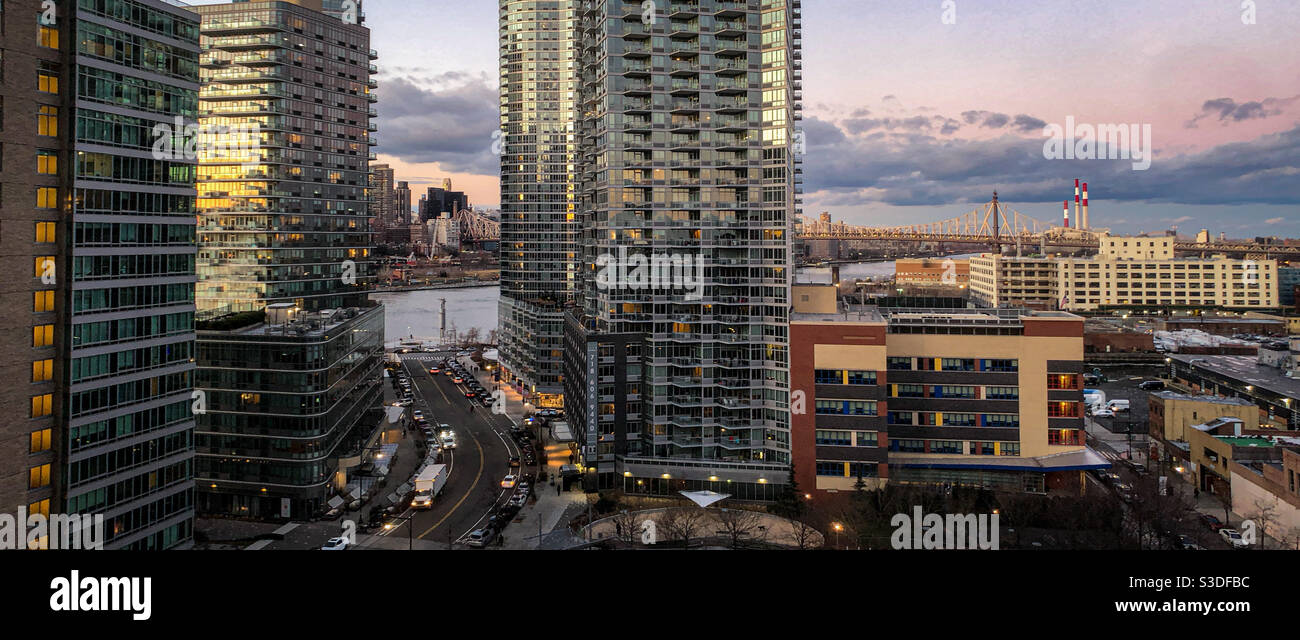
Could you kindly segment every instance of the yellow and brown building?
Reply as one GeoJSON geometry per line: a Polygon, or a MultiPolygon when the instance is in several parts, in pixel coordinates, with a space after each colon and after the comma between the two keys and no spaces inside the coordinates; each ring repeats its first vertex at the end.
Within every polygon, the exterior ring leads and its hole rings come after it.
{"type": "Polygon", "coordinates": [[[922,484],[947,484],[1033,492],[1078,487],[1081,470],[1110,466],[1085,445],[1083,409],[1083,319],[1066,313],[1017,310],[952,310],[804,307],[796,303],[791,323],[792,454],[800,487],[825,491],[851,491],[860,479],[870,487],[887,481],[922,484]],[[804,412],[795,403],[806,400],[804,412]]]}

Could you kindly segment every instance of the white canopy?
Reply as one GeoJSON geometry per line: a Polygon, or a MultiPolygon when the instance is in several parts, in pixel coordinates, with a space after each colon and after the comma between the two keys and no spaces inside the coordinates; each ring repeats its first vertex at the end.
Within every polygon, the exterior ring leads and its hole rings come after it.
{"type": "Polygon", "coordinates": [[[713,504],[730,497],[730,494],[721,494],[716,492],[705,490],[707,491],[683,491],[679,492],[699,506],[705,508],[713,504]]]}

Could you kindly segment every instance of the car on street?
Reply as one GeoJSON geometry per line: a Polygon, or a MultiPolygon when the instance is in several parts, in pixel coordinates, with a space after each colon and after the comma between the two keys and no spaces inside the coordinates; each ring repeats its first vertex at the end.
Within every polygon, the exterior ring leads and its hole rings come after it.
{"type": "Polygon", "coordinates": [[[1248,547],[1248,544],[1236,529],[1228,528],[1223,528],[1219,530],[1219,535],[1235,549],[1248,547]]]}
{"type": "Polygon", "coordinates": [[[472,390],[467,390],[463,393],[465,397],[471,399],[475,398],[478,394],[472,390]]]}
{"type": "Polygon", "coordinates": [[[500,484],[502,488],[513,488],[516,486],[517,478],[515,475],[508,475],[503,478],[500,484]]]}
{"type": "Polygon", "coordinates": [[[440,372],[440,368],[438,367],[433,367],[429,369],[429,373],[432,374],[436,374],[440,372]]]}
{"type": "Polygon", "coordinates": [[[423,412],[419,410],[412,411],[413,418],[418,421],[424,419],[425,417],[423,412]]]}
{"type": "Polygon", "coordinates": [[[526,494],[514,494],[510,499],[509,504],[521,508],[526,504],[528,497],[526,494]]]}
{"type": "Polygon", "coordinates": [[[1113,472],[1103,472],[1099,475],[1105,480],[1109,482],[1114,483],[1120,482],[1121,478],[1119,475],[1113,472]]]}
{"type": "Polygon", "coordinates": [[[464,382],[464,379],[458,376],[452,378],[452,382],[455,384],[460,384],[464,382]]]}
{"type": "Polygon", "coordinates": [[[1190,536],[1184,535],[1179,535],[1177,539],[1181,549],[1186,550],[1204,550],[1204,548],[1195,542],[1190,536]]]}
{"type": "Polygon", "coordinates": [[[404,407],[409,407],[412,403],[412,399],[403,398],[405,399],[400,399],[395,402],[393,406],[404,407]]]}
{"type": "Polygon", "coordinates": [[[529,482],[525,481],[520,481],[516,488],[516,492],[523,495],[527,496],[531,490],[531,486],[529,482]]]}
{"type": "Polygon", "coordinates": [[[516,467],[520,466],[520,458],[517,456],[511,456],[509,459],[509,467],[516,467]]]}
{"type": "Polygon", "coordinates": [[[1108,408],[1103,408],[1095,411],[1092,414],[1094,418],[1115,418],[1115,412],[1108,408]]]}
{"type": "Polygon", "coordinates": [[[472,547],[482,548],[486,546],[496,539],[497,533],[495,529],[486,528],[476,530],[470,533],[467,539],[466,544],[472,547]]]}
{"type": "Polygon", "coordinates": [[[1218,531],[1224,528],[1226,526],[1216,517],[1209,514],[1201,514],[1200,519],[1204,523],[1213,531],[1218,531]]]}
{"type": "Polygon", "coordinates": [[[1165,384],[1163,381],[1155,380],[1150,380],[1142,382],[1138,386],[1141,390],[1152,391],[1160,390],[1165,388],[1165,384]]]}
{"type": "Polygon", "coordinates": [[[341,537],[335,537],[328,540],[321,548],[321,550],[331,551],[346,550],[349,545],[347,538],[341,537]]]}

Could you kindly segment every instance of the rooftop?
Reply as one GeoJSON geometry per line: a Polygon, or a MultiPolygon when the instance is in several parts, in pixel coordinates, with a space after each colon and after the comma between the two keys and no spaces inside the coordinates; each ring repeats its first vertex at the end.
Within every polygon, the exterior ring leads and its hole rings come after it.
{"type": "Polygon", "coordinates": [[[1253,403],[1243,398],[1228,397],[1205,394],[1187,394],[1166,390],[1155,392],[1152,395],[1168,400],[1178,400],[1204,402],[1216,404],[1242,406],[1253,406],[1253,403]]]}
{"type": "Polygon", "coordinates": [[[1038,311],[1019,308],[884,308],[868,305],[849,305],[834,313],[817,313],[797,312],[791,314],[791,322],[838,322],[887,323],[892,325],[919,324],[1018,325],[1023,318],[1048,319],[1081,319],[1077,316],[1063,311],[1038,311]]]}
{"type": "Polygon", "coordinates": [[[1166,353],[1170,359],[1214,375],[1225,377],[1286,397],[1300,399],[1300,380],[1287,377],[1278,369],[1260,365],[1256,356],[1208,355],[1166,353]]]}

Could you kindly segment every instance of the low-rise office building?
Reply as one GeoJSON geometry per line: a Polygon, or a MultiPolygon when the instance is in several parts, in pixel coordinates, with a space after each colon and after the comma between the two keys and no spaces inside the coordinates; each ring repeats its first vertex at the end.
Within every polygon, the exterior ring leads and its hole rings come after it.
{"type": "Polygon", "coordinates": [[[1079,489],[1082,470],[1108,467],[1108,463],[1085,445],[1083,416],[1083,319],[1066,313],[1016,310],[895,309],[871,307],[809,308],[796,304],[791,326],[791,402],[806,401],[806,411],[792,410],[792,454],[800,487],[821,492],[849,491],[860,481],[871,487],[886,482],[963,485],[1011,491],[1042,492],[1054,488],[1079,489]]]}
{"type": "Polygon", "coordinates": [[[1166,390],[1149,394],[1148,404],[1149,408],[1148,417],[1151,436],[1169,441],[1187,441],[1187,428],[1220,417],[1230,417],[1241,421],[1244,429],[1257,429],[1259,425],[1259,410],[1254,403],[1242,398],[1207,395],[1191,395],[1166,390]]]}

